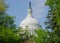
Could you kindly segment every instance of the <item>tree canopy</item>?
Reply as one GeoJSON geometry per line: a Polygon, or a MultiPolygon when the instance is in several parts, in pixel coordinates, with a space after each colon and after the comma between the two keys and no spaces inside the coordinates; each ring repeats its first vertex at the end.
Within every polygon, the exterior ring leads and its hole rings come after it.
{"type": "Polygon", "coordinates": [[[46,2],[46,6],[49,6],[49,11],[47,17],[47,21],[44,23],[48,26],[46,26],[48,30],[51,29],[51,31],[49,33],[49,37],[50,43],[59,43],[60,41],[60,0],[47,0],[46,2]]]}
{"type": "Polygon", "coordinates": [[[8,7],[6,3],[5,4],[5,0],[0,0],[0,43],[20,43],[21,42],[22,43],[22,41],[20,37],[21,36],[17,36],[17,32],[14,31],[18,31],[16,29],[16,26],[14,22],[15,22],[14,19],[14,17],[7,14],[6,11],[8,7]]]}

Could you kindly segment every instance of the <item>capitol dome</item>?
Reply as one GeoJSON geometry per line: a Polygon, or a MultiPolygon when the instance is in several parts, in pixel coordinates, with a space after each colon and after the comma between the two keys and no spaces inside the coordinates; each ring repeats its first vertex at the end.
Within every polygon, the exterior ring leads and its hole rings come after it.
{"type": "Polygon", "coordinates": [[[37,30],[38,30],[38,22],[32,15],[32,13],[31,2],[29,4],[28,14],[26,18],[20,23],[20,28],[21,26],[23,30],[26,30],[27,29],[30,33],[31,34],[35,33],[32,31],[37,30]]]}
{"type": "Polygon", "coordinates": [[[28,17],[28,16],[21,22],[20,27],[24,28],[29,27],[34,28],[38,28],[38,22],[35,18],[31,17],[28,17]]]}

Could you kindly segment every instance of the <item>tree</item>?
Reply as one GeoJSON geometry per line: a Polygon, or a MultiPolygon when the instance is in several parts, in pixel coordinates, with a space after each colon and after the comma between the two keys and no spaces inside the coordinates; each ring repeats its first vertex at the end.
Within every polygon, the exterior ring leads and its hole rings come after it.
{"type": "Polygon", "coordinates": [[[48,20],[47,20],[45,24],[49,24],[47,26],[47,28],[53,29],[51,30],[54,30],[54,28],[60,28],[60,25],[58,25],[60,21],[60,19],[59,15],[60,11],[58,10],[60,10],[59,6],[60,8],[59,4],[60,6],[59,1],[55,0],[48,0],[50,1],[47,0],[46,5],[48,5],[50,9],[49,10],[47,17],[48,20]],[[59,21],[59,22],[58,23],[58,21],[59,21]]]}
{"type": "Polygon", "coordinates": [[[0,0],[0,13],[3,12],[5,12],[7,10],[8,6],[5,2],[5,0],[0,0]]]}
{"type": "Polygon", "coordinates": [[[36,36],[34,36],[34,39],[35,43],[48,43],[47,39],[48,37],[48,32],[45,30],[40,29],[36,31],[34,32],[36,32],[36,36]]]}
{"type": "Polygon", "coordinates": [[[14,23],[14,17],[13,16],[9,16],[6,12],[6,11],[8,7],[8,6],[5,2],[5,0],[0,0],[0,26],[6,27],[12,29],[16,29],[16,25],[14,23]]]}
{"type": "Polygon", "coordinates": [[[49,11],[47,17],[47,21],[44,23],[48,26],[45,27],[48,29],[49,33],[49,38],[50,36],[49,40],[50,38],[50,43],[59,43],[60,41],[59,37],[60,39],[60,31],[59,33],[60,29],[60,0],[47,0],[46,3],[47,6],[49,6],[49,11]],[[50,28],[51,30],[50,32],[49,30],[50,28]]]}
{"type": "Polygon", "coordinates": [[[0,43],[7,43],[7,42],[10,42],[14,40],[16,40],[15,37],[17,36],[15,34],[14,35],[12,30],[2,26],[0,26],[0,43]],[[13,38],[14,38],[14,39],[13,38]]]}
{"type": "Polygon", "coordinates": [[[16,31],[18,31],[16,30],[16,25],[14,24],[14,17],[13,16],[11,16],[6,13],[7,8],[8,8],[7,4],[5,3],[5,0],[0,0],[0,43],[20,43],[21,42],[22,43],[22,41],[20,36],[17,36],[17,32],[16,31]],[[15,30],[16,30],[16,31],[15,30]]]}

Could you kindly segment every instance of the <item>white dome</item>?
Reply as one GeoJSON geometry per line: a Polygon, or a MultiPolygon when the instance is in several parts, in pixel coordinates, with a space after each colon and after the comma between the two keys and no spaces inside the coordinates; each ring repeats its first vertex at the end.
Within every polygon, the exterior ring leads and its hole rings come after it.
{"type": "Polygon", "coordinates": [[[35,18],[31,17],[27,17],[21,22],[20,27],[24,28],[28,27],[29,28],[36,28],[37,30],[38,26],[38,22],[35,18]]]}
{"type": "Polygon", "coordinates": [[[29,5],[28,14],[26,18],[21,22],[20,27],[22,27],[22,30],[25,30],[23,31],[27,30],[29,30],[27,31],[31,34],[34,34],[34,30],[38,30],[38,21],[34,18],[32,17],[32,13],[31,2],[29,5]]]}
{"type": "Polygon", "coordinates": [[[23,29],[25,33],[25,30],[28,30],[30,36],[31,35],[35,35],[35,34],[34,30],[38,30],[38,25],[39,27],[38,22],[35,18],[31,17],[28,17],[28,16],[21,22],[20,27],[22,27],[22,31],[23,29]]]}

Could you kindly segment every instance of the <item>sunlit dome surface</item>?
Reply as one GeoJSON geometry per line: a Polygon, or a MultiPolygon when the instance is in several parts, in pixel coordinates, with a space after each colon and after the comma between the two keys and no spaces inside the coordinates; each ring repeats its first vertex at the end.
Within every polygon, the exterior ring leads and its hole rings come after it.
{"type": "Polygon", "coordinates": [[[28,17],[28,16],[21,22],[20,27],[24,28],[28,27],[29,28],[36,28],[37,30],[38,26],[38,21],[34,18],[32,17],[28,17]]]}

